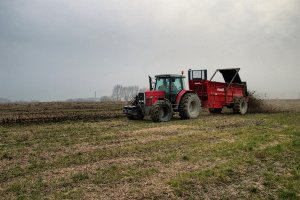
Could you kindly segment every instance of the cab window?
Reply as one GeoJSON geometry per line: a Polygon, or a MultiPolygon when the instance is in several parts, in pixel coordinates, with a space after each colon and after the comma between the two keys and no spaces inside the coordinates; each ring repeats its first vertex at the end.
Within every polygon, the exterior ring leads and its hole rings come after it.
{"type": "Polygon", "coordinates": [[[182,83],[182,79],[180,78],[173,78],[171,84],[171,92],[173,93],[177,93],[183,89],[182,83]]]}
{"type": "Polygon", "coordinates": [[[169,85],[170,81],[169,78],[157,78],[156,81],[155,90],[159,90],[168,92],[170,87],[169,85]]]}

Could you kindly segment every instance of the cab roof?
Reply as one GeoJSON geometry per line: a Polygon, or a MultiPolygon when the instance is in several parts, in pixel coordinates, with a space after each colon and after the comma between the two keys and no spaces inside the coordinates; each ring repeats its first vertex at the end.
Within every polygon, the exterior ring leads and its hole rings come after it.
{"type": "Polygon", "coordinates": [[[159,74],[161,75],[156,75],[155,78],[185,78],[185,76],[176,74],[159,74]]]}

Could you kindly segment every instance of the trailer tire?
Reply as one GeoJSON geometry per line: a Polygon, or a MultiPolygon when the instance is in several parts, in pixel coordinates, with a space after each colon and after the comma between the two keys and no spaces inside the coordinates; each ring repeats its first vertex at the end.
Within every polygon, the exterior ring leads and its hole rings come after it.
{"type": "Polygon", "coordinates": [[[172,105],[171,105],[170,101],[166,100],[158,100],[152,107],[150,112],[151,118],[153,122],[165,122],[170,121],[173,115],[172,105]]]}
{"type": "Polygon", "coordinates": [[[248,104],[245,98],[243,97],[241,98],[237,98],[234,100],[233,111],[234,113],[238,113],[242,115],[246,114],[246,113],[248,109],[248,104]]]}
{"type": "Polygon", "coordinates": [[[186,93],[182,98],[179,105],[179,114],[182,120],[183,119],[189,119],[196,118],[198,117],[200,113],[200,109],[201,105],[199,98],[195,93],[186,93]]]}
{"type": "Polygon", "coordinates": [[[222,112],[222,108],[209,108],[209,112],[212,114],[220,114],[222,112]]]}

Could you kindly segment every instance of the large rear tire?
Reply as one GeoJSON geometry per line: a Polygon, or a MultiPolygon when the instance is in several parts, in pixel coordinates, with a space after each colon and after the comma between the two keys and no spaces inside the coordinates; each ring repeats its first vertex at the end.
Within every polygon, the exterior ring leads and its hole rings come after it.
{"type": "Polygon", "coordinates": [[[196,118],[198,117],[200,113],[200,109],[201,105],[199,97],[194,93],[186,93],[182,98],[179,105],[179,114],[182,119],[189,119],[196,118]]]}
{"type": "Polygon", "coordinates": [[[239,98],[236,98],[234,101],[233,111],[234,113],[238,113],[242,115],[246,114],[246,113],[248,109],[248,104],[245,98],[243,97],[239,98]]]}
{"type": "Polygon", "coordinates": [[[170,121],[173,115],[173,112],[171,103],[167,100],[159,100],[152,106],[150,115],[153,122],[165,122],[170,121]]]}

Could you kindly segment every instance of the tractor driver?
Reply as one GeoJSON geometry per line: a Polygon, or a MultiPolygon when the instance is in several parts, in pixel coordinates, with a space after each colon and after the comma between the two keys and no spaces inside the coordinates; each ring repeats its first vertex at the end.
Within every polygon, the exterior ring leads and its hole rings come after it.
{"type": "Polygon", "coordinates": [[[173,93],[177,93],[178,91],[178,90],[174,82],[172,80],[171,86],[171,90],[173,93]]]}
{"type": "Polygon", "coordinates": [[[168,89],[168,85],[166,80],[164,80],[163,83],[163,85],[159,86],[159,88],[157,89],[164,91],[166,91],[167,93],[168,89]]]}

